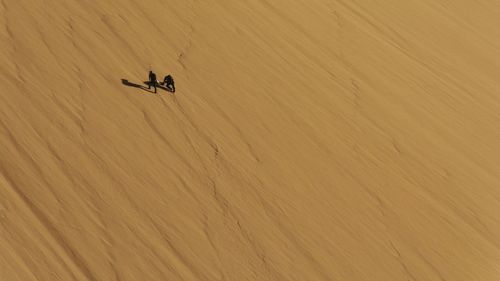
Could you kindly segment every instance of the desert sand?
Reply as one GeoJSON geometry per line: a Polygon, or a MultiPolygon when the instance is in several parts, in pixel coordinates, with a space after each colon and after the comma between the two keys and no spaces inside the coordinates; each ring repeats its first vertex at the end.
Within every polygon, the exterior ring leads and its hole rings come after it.
{"type": "Polygon", "coordinates": [[[495,1],[367,0],[251,1],[143,0],[61,1],[1,0],[0,15],[0,280],[380,280],[499,281],[500,275],[500,3],[495,1]],[[161,89],[155,94],[142,87],[150,68],[160,76],[172,73],[178,90],[174,95],[161,89]],[[123,85],[122,78],[141,87],[123,85]]]}

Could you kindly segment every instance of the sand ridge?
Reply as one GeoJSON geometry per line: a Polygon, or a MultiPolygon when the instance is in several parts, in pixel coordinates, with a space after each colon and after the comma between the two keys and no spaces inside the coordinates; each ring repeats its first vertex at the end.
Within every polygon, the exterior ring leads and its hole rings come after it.
{"type": "Polygon", "coordinates": [[[492,2],[376,1],[311,0],[306,2],[257,0],[249,3],[233,1],[64,1],[1,0],[0,11],[0,223],[0,280],[497,280],[500,275],[499,167],[500,107],[498,73],[500,68],[498,30],[500,6],[492,2]],[[158,94],[122,84],[122,79],[142,86],[151,67],[161,79],[166,73],[175,76],[176,94],[160,90],[158,94]]]}

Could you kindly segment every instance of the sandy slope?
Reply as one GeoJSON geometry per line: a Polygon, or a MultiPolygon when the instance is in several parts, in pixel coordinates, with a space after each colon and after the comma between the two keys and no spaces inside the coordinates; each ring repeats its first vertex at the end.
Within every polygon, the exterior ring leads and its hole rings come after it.
{"type": "Polygon", "coordinates": [[[0,280],[476,280],[500,279],[500,97],[500,28],[500,4],[494,1],[387,0],[383,1],[340,0],[172,1],[75,1],[1,0],[0,11],[0,280]],[[145,80],[150,66],[160,74],[173,73],[178,91],[174,96],[162,90],[159,95],[121,84],[121,78],[139,84],[145,80]]]}

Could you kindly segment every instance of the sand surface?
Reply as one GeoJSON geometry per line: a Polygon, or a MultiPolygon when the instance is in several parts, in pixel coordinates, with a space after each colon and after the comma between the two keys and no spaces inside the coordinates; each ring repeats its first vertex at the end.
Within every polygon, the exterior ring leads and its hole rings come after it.
{"type": "Polygon", "coordinates": [[[500,280],[500,1],[368,0],[249,1],[69,0],[64,1],[0,0],[0,280],[248,280],[443,281],[500,280]],[[142,86],[150,66],[161,78],[169,72],[175,79],[177,91],[174,95],[160,89],[158,94],[122,84],[122,79],[142,86]]]}

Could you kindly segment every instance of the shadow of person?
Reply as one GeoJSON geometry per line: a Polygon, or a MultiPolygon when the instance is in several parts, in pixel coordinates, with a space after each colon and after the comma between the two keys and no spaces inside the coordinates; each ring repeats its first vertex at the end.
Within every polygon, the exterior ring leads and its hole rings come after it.
{"type": "Polygon", "coordinates": [[[122,84],[126,86],[137,88],[141,89],[142,90],[152,93],[153,93],[152,91],[145,87],[141,85],[137,84],[131,82],[126,79],[121,79],[122,84]]]}

